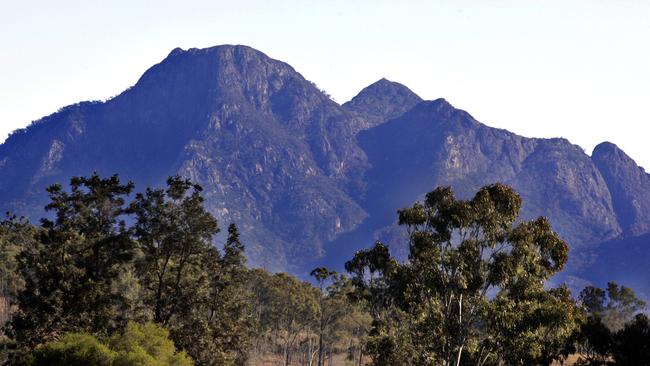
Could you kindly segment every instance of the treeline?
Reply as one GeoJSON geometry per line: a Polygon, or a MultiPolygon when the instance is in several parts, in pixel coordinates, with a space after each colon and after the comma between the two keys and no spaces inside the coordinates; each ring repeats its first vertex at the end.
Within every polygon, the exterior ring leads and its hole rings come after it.
{"type": "Polygon", "coordinates": [[[523,222],[519,217],[521,199],[510,187],[499,184],[484,187],[470,200],[457,199],[450,188],[441,187],[428,194],[423,202],[399,211],[399,221],[409,232],[409,256],[406,262],[397,261],[382,242],[356,254],[345,265],[347,275],[320,268],[312,270],[310,283],[285,274],[247,268],[237,226],[229,224],[225,244],[213,245],[220,226],[204,207],[200,186],[179,177],[168,178],[166,189],[149,189],[133,195],[134,184],[121,182],[116,175],[105,179],[95,174],[89,177],[72,177],[68,190],[57,184],[49,187],[48,215],[38,226],[12,216],[0,222],[0,319],[4,324],[2,335],[2,357],[7,364],[23,365],[215,365],[275,364],[284,365],[547,365],[576,357],[581,365],[650,365],[650,327],[644,314],[645,304],[628,288],[611,283],[605,290],[587,286],[575,299],[567,287],[545,288],[548,278],[561,271],[568,258],[568,247],[544,218],[523,222]]]}
{"type": "MultiPolygon", "coordinates": [[[[286,364],[325,364],[335,353],[350,352],[351,358],[361,352],[360,341],[370,322],[359,306],[349,302],[350,282],[345,277],[323,269],[314,273],[318,287],[282,273],[272,274],[260,269],[248,269],[245,264],[244,248],[235,224],[228,225],[227,239],[222,247],[213,245],[215,236],[220,230],[214,217],[204,209],[200,186],[179,177],[169,178],[166,189],[147,189],[128,200],[134,189],[133,183],[121,183],[117,176],[103,178],[96,175],[71,178],[69,190],[55,184],[47,189],[51,201],[45,208],[50,214],[37,227],[20,218],[10,217],[0,223],[0,264],[4,357],[11,364],[53,364],[53,357],[66,358],[60,364],[89,364],[89,360],[70,360],[73,354],[98,354],[110,361],[102,364],[130,364],[125,357],[110,357],[133,347],[135,353],[158,360],[159,351],[139,352],[145,347],[136,342],[125,348],[124,341],[116,342],[127,328],[159,326],[177,348],[187,354],[192,362],[202,365],[241,365],[252,359],[279,359],[286,364]]],[[[184,357],[172,357],[169,364],[184,361],[184,357]]]]}

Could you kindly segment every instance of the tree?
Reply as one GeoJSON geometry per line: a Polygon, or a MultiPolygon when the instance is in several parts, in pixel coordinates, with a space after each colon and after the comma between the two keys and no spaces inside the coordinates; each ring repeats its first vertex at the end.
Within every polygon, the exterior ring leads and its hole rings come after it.
{"type": "Polygon", "coordinates": [[[650,322],[646,314],[637,314],[632,321],[628,322],[622,329],[617,332],[613,349],[613,357],[616,361],[616,365],[627,366],[646,366],[650,365],[650,322]]]}
{"type": "Polygon", "coordinates": [[[174,316],[178,316],[208,290],[208,280],[204,269],[210,264],[205,261],[217,261],[219,256],[212,244],[212,237],[219,231],[216,220],[203,208],[203,199],[200,195],[201,187],[177,176],[167,180],[167,190],[147,188],[146,192],[137,194],[128,211],[135,215],[134,236],[142,253],[137,262],[138,275],[142,279],[145,303],[153,312],[153,321],[168,326],[174,316]]]}
{"type": "Polygon", "coordinates": [[[183,352],[177,352],[174,344],[169,338],[169,331],[153,323],[140,324],[129,322],[123,331],[115,334],[105,343],[89,333],[71,333],[64,335],[59,341],[52,341],[34,350],[17,363],[23,366],[179,366],[191,366],[194,362],[183,352]]]}
{"type": "Polygon", "coordinates": [[[627,335],[636,333],[642,339],[643,318],[633,318],[645,308],[645,302],[638,298],[632,289],[617,284],[613,282],[609,282],[606,289],[602,289],[592,286],[585,287],[579,295],[579,299],[588,316],[581,328],[578,344],[578,350],[581,355],[580,363],[587,365],[606,365],[613,356],[617,361],[621,358],[626,361],[628,353],[634,360],[635,354],[633,348],[642,353],[644,348],[635,349],[633,337],[627,335]],[[618,350],[617,356],[613,354],[618,350]]]}
{"type": "Polygon", "coordinates": [[[126,319],[121,319],[119,310],[125,306],[125,299],[121,293],[114,291],[115,281],[130,263],[133,255],[133,246],[123,219],[125,198],[132,190],[133,183],[122,184],[116,176],[104,179],[94,174],[90,177],[73,177],[70,182],[70,192],[65,192],[61,185],[52,185],[47,190],[51,200],[45,209],[54,213],[54,220],[42,219],[42,227],[33,248],[23,251],[19,257],[19,265],[25,286],[18,296],[18,310],[11,323],[10,333],[19,344],[28,347],[55,339],[68,332],[89,332],[95,334],[105,334],[125,323],[126,319]]]}
{"type": "Polygon", "coordinates": [[[48,342],[44,346],[37,348],[17,363],[18,365],[31,366],[111,366],[117,355],[116,352],[112,351],[107,345],[103,344],[93,335],[86,333],[71,333],[63,336],[60,340],[48,342]]]}
{"type": "Polygon", "coordinates": [[[72,177],[69,192],[57,184],[47,188],[51,201],[45,208],[53,213],[54,219],[42,219],[41,228],[36,229],[23,220],[13,218],[0,222],[0,269],[3,299],[15,299],[18,310],[8,327],[9,343],[18,347],[17,357],[35,347],[58,340],[66,334],[75,333],[104,337],[125,327],[128,320],[153,321],[170,329],[173,340],[203,365],[244,364],[251,331],[244,249],[236,226],[231,223],[223,257],[213,243],[213,237],[219,231],[216,219],[204,208],[201,187],[177,176],[168,178],[166,189],[148,189],[127,206],[125,200],[134,187],[132,183],[122,184],[116,175],[105,179],[93,174],[90,178],[72,177]],[[127,228],[128,214],[133,224],[127,228]]]}
{"type": "Polygon", "coordinates": [[[248,284],[249,278],[249,273],[246,267],[246,258],[244,254],[245,247],[241,242],[238,227],[232,222],[228,228],[228,236],[224,248],[224,253],[219,263],[220,269],[213,272],[211,288],[210,319],[212,326],[218,333],[228,335],[225,337],[223,348],[235,353],[234,363],[240,365],[245,364],[252,334],[252,319],[250,315],[250,296],[248,284]]]}
{"type": "MultiPolygon", "coordinates": [[[[289,365],[299,342],[299,337],[304,336],[308,337],[316,323],[318,311],[318,291],[310,284],[299,280],[285,273],[271,274],[264,270],[256,269],[251,271],[250,289],[252,307],[251,311],[258,336],[265,339],[271,346],[271,351],[279,350],[285,366],[289,365]]],[[[258,345],[258,351],[264,351],[263,345],[258,345]]]]}
{"type": "Polygon", "coordinates": [[[228,235],[227,240],[224,246],[224,254],[221,262],[226,272],[228,272],[233,276],[242,275],[245,271],[246,258],[244,254],[245,247],[240,240],[240,235],[237,226],[233,223],[231,223],[228,228],[228,235]]]}
{"type": "Polygon", "coordinates": [[[567,259],[568,246],[553,230],[545,217],[522,223],[518,218],[522,200],[510,187],[499,184],[482,187],[471,200],[457,200],[450,187],[441,187],[427,194],[425,201],[399,211],[399,223],[407,227],[409,234],[409,261],[400,264],[391,257],[386,246],[378,242],[373,249],[359,252],[345,267],[353,275],[358,294],[369,302],[374,320],[369,342],[369,347],[375,364],[462,365],[464,356],[478,365],[506,363],[513,364],[543,363],[561,356],[559,350],[576,327],[575,316],[563,314],[563,309],[570,305],[572,300],[566,289],[545,290],[544,281],[562,269],[567,259]]]}
{"type": "Polygon", "coordinates": [[[345,291],[346,278],[324,267],[320,267],[313,270],[310,274],[317,282],[319,291],[317,320],[318,322],[318,353],[317,366],[324,366],[325,358],[325,353],[327,346],[331,347],[331,344],[335,337],[335,332],[338,324],[343,318],[350,308],[348,300],[345,291]]]}
{"type": "Polygon", "coordinates": [[[624,286],[620,286],[612,281],[607,284],[607,296],[608,300],[602,307],[599,313],[602,317],[603,322],[608,328],[614,332],[621,330],[634,316],[645,308],[645,302],[637,297],[632,289],[624,286]]]}
{"type": "Polygon", "coordinates": [[[113,363],[114,366],[148,365],[155,366],[190,366],[194,363],[185,352],[178,352],[173,342],[167,329],[151,322],[141,324],[129,322],[123,331],[113,336],[109,341],[110,348],[118,353],[113,363]]]}
{"type": "Polygon", "coordinates": [[[214,235],[219,232],[217,221],[204,207],[200,186],[176,176],[168,179],[166,189],[147,189],[145,193],[137,195],[129,210],[135,217],[134,238],[138,244],[141,254],[137,261],[137,274],[141,280],[144,306],[151,311],[153,321],[169,328],[174,341],[201,364],[222,364],[242,363],[248,338],[246,329],[245,306],[241,296],[234,288],[244,287],[233,282],[245,279],[243,248],[235,226],[231,224],[223,258],[212,242],[214,235]]]}
{"type": "Polygon", "coordinates": [[[18,294],[24,289],[24,281],[20,273],[18,262],[18,256],[24,250],[29,250],[34,247],[34,242],[37,229],[30,224],[26,219],[8,215],[6,219],[0,222],[0,329],[10,320],[12,309],[12,305],[16,303],[18,294]]]}

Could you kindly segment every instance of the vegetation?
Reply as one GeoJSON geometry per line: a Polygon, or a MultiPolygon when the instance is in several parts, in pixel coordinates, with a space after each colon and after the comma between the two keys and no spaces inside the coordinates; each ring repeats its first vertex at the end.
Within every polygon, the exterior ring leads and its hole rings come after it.
{"type": "Polygon", "coordinates": [[[49,342],[31,352],[18,362],[20,365],[31,366],[83,366],[103,365],[110,366],[133,366],[137,365],[148,366],[191,366],[194,362],[183,352],[178,352],[174,344],[169,338],[169,332],[163,328],[153,323],[139,324],[129,322],[123,332],[115,335],[103,343],[94,336],[87,333],[71,333],[67,334],[57,341],[49,342]]]}
{"type": "Polygon", "coordinates": [[[242,365],[272,361],[284,365],[332,365],[335,358],[351,365],[546,365],[577,353],[581,365],[645,365],[650,359],[650,324],[643,312],[645,305],[629,288],[612,283],[604,290],[587,286],[575,300],[566,286],[547,288],[544,283],[563,268],[568,256],[568,245],[555,233],[545,218],[525,222],[518,217],[522,199],[511,188],[500,184],[483,187],[469,200],[457,199],[449,187],[440,187],[426,195],[425,201],[399,211],[399,222],[409,233],[409,259],[402,264],[392,257],[387,246],[379,242],[369,249],[358,252],[345,266],[347,275],[321,267],[312,270],[310,283],[283,273],[270,273],[261,269],[248,269],[238,228],[230,223],[224,245],[213,245],[220,230],[216,219],[204,208],[201,187],[177,176],[168,179],[166,189],[148,189],[133,196],[133,183],[122,183],[116,175],[105,179],[96,175],[72,178],[68,191],[58,184],[48,188],[50,203],[45,207],[52,215],[37,226],[11,216],[0,223],[0,296],[2,309],[4,360],[13,365],[242,365]]]}
{"type": "Polygon", "coordinates": [[[399,223],[407,226],[410,234],[409,262],[402,264],[391,258],[387,247],[379,242],[371,249],[357,253],[352,261],[346,263],[346,269],[354,274],[354,286],[373,307],[373,327],[368,346],[376,365],[410,364],[415,365],[461,365],[466,359],[477,365],[517,365],[548,364],[560,357],[561,350],[577,326],[576,309],[566,288],[546,290],[543,282],[562,268],[567,258],[567,245],[553,231],[544,218],[515,225],[522,200],[513,190],[501,184],[482,188],[471,201],[456,200],[450,188],[439,188],[427,195],[425,202],[399,212],[399,223]]]}
{"type": "Polygon", "coordinates": [[[579,335],[578,350],[582,356],[578,363],[582,365],[650,365],[650,324],[646,315],[640,312],[645,308],[645,303],[636,297],[632,289],[609,282],[606,290],[590,286],[586,287],[580,294],[579,299],[588,315],[587,319],[582,325],[579,335]]]}

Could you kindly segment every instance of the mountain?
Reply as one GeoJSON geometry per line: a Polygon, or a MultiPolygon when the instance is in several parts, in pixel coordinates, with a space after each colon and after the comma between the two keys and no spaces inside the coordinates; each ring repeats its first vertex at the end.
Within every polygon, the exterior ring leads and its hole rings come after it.
{"type": "Polygon", "coordinates": [[[591,157],[565,139],[543,139],[527,138],[485,125],[443,99],[425,101],[401,84],[382,79],[368,86],[346,104],[338,105],[286,63],[272,59],[251,47],[226,45],[203,49],[174,50],[160,63],[147,70],[134,86],[106,102],[86,102],[69,106],[12,134],[0,148],[0,208],[38,219],[46,199],[43,188],[76,175],[119,173],[122,178],[133,180],[139,190],[151,185],[161,186],[168,175],[181,174],[203,185],[207,206],[224,226],[232,220],[240,226],[251,265],[303,273],[316,263],[339,267],[354,251],[381,237],[397,252],[405,253],[404,231],[395,226],[396,210],[410,204],[438,185],[451,185],[460,196],[468,196],[482,185],[500,181],[512,185],[524,198],[523,214],[527,218],[545,215],[572,247],[571,271],[578,273],[590,265],[602,244],[650,233],[650,177],[614,144],[599,144],[591,157]]]}
{"type": "Polygon", "coordinates": [[[354,130],[365,123],[332,101],[286,63],[274,60],[251,48],[242,46],[221,46],[206,49],[174,50],[160,63],[147,70],[135,86],[105,103],[87,102],[67,107],[10,136],[0,148],[0,200],[2,208],[39,217],[45,199],[43,187],[55,182],[66,182],[70,176],[86,174],[97,171],[103,174],[119,173],[123,178],[133,180],[141,190],[147,185],[162,185],[167,176],[179,173],[204,185],[208,207],[223,224],[233,220],[241,226],[253,264],[279,270],[298,258],[318,257],[322,251],[322,243],[355,226],[367,215],[349,195],[349,191],[359,190],[360,173],[366,164],[365,154],[354,142],[354,130]]]}

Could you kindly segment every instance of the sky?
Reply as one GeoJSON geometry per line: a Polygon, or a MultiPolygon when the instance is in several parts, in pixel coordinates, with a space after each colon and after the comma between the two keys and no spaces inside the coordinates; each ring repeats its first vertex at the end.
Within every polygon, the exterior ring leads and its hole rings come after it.
{"type": "Polygon", "coordinates": [[[292,65],[297,71],[333,96],[340,104],[350,99],[364,87],[383,77],[406,85],[426,100],[442,97],[489,126],[504,128],[527,137],[566,137],[589,153],[600,141],[614,142],[645,168],[650,167],[650,0],[550,0],[402,1],[362,0],[294,1],[270,0],[142,1],[133,0],[35,1],[0,1],[0,143],[11,132],[67,105],[86,100],[106,100],[135,84],[145,70],[162,60],[173,48],[207,47],[222,44],[245,44],[292,65]]]}

